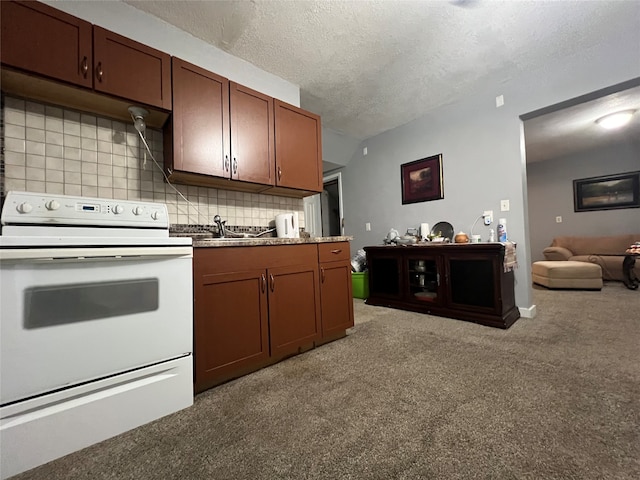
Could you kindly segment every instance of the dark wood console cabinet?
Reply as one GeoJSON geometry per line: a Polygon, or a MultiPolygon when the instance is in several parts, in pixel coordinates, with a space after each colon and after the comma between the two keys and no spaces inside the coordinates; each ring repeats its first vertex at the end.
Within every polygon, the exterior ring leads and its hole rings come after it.
{"type": "Polygon", "coordinates": [[[408,246],[375,246],[365,247],[369,272],[369,296],[367,304],[397,308],[470,321],[493,327],[508,328],[519,318],[519,311],[515,304],[513,271],[504,272],[505,245],[498,243],[482,243],[477,244],[412,245],[408,246]]]}

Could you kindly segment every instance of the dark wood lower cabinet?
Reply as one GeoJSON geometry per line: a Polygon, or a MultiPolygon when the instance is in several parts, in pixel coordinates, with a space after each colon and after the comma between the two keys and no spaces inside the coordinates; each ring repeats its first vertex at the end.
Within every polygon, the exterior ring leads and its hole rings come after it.
{"type": "Polygon", "coordinates": [[[354,325],[352,285],[351,272],[350,253],[348,241],[339,243],[327,243],[318,245],[319,258],[322,322],[322,341],[329,341],[344,335],[346,330],[354,325]]]}
{"type": "MultiPolygon", "coordinates": [[[[345,330],[353,325],[350,268],[346,271],[344,259],[328,263],[324,271],[319,266],[318,246],[314,243],[302,245],[194,248],[194,335],[195,391],[199,392],[345,335],[345,330]]],[[[345,251],[348,259],[348,242],[341,242],[339,250],[345,251]]]]}
{"type": "Polygon", "coordinates": [[[504,271],[505,246],[500,243],[417,245],[405,247],[401,246],[377,246],[365,247],[369,272],[369,286],[370,294],[366,304],[386,306],[471,321],[485,325],[503,328],[507,328],[519,318],[519,311],[515,304],[514,281],[513,271],[504,271]]]}
{"type": "MultiPolygon", "coordinates": [[[[195,286],[196,301],[194,307],[196,321],[194,327],[194,351],[196,382],[202,390],[222,379],[232,378],[236,372],[241,372],[266,362],[269,357],[269,334],[267,298],[264,286],[265,278],[265,270],[251,270],[246,272],[226,273],[202,273],[198,276],[199,282],[195,286]]],[[[204,271],[209,271],[205,266],[204,271]]]]}
{"type": "Polygon", "coordinates": [[[320,301],[318,287],[317,260],[303,265],[273,268],[268,269],[269,281],[269,324],[271,356],[277,358],[282,358],[313,347],[315,341],[320,339],[320,301]]]}

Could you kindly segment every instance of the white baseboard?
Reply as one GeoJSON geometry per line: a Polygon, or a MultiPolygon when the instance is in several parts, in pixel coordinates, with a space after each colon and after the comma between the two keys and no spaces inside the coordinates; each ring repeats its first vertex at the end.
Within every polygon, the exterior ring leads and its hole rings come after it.
{"type": "Polygon", "coordinates": [[[521,318],[535,318],[535,317],[537,313],[537,309],[536,305],[530,305],[532,306],[526,308],[520,307],[518,307],[520,314],[521,318]]]}

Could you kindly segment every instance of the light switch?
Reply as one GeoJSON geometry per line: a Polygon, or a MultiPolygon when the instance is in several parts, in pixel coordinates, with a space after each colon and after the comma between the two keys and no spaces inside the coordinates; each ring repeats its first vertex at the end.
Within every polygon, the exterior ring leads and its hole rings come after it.
{"type": "Polygon", "coordinates": [[[509,200],[501,200],[500,203],[501,211],[509,211],[510,209],[509,200]]]}
{"type": "Polygon", "coordinates": [[[363,149],[363,156],[366,156],[368,153],[368,149],[369,148],[365,147],[363,149]]]}
{"type": "Polygon", "coordinates": [[[562,216],[557,216],[555,217],[556,223],[562,223],[562,216]]]}
{"type": "Polygon", "coordinates": [[[367,231],[371,231],[371,225],[368,221],[365,225],[365,230],[367,231]]]}

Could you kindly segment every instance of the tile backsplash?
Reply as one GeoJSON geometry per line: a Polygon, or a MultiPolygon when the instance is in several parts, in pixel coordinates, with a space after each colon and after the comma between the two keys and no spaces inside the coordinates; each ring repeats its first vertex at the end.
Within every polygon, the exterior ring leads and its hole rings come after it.
{"type": "Polygon", "coordinates": [[[219,214],[229,225],[246,226],[268,226],[277,214],[292,211],[298,213],[300,226],[304,227],[303,200],[277,196],[230,191],[212,188],[167,184],[162,174],[163,154],[162,130],[147,128],[145,137],[158,166],[146,151],[133,124],[3,94],[2,103],[2,157],[0,161],[2,176],[2,193],[13,190],[105,198],[136,200],[167,203],[171,224],[211,224],[214,215],[219,214]],[[176,192],[181,192],[188,202],[176,192]]]}

